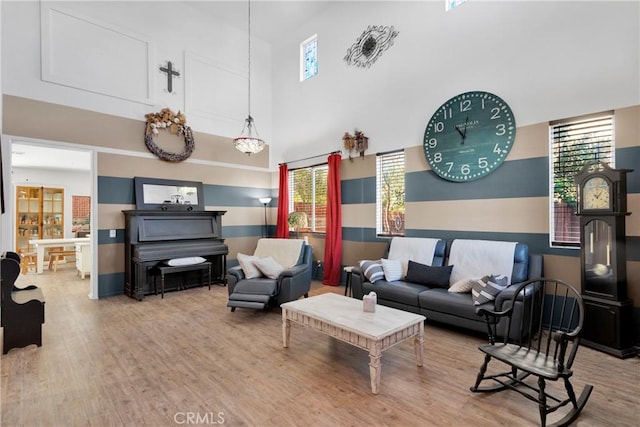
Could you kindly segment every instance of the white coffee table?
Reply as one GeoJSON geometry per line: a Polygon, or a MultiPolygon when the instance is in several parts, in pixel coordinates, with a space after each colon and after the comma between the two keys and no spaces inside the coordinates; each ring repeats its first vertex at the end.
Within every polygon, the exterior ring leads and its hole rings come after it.
{"type": "Polygon", "coordinates": [[[376,305],[376,312],[363,312],[363,301],[332,293],[328,293],[320,295],[281,304],[283,324],[283,345],[286,349],[289,345],[291,325],[292,321],[319,331],[352,345],[369,351],[370,361],[370,377],[372,393],[379,394],[381,370],[381,353],[394,345],[414,337],[415,351],[418,366],[423,366],[424,316],[380,305],[376,305]]]}

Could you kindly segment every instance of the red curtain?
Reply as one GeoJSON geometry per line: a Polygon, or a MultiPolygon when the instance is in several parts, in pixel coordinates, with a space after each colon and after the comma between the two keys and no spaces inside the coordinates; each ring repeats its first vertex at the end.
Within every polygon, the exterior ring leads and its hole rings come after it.
{"type": "Polygon", "coordinates": [[[324,262],[323,281],[324,285],[340,286],[342,268],[341,262],[342,258],[342,234],[341,211],[341,192],[340,173],[341,155],[337,154],[331,154],[328,158],[327,201],[326,228],[324,262]]]}
{"type": "Polygon", "coordinates": [[[279,168],[279,183],[278,206],[277,212],[276,235],[277,238],[289,238],[288,213],[288,207],[289,203],[288,198],[288,168],[287,164],[281,164],[279,168]]]}

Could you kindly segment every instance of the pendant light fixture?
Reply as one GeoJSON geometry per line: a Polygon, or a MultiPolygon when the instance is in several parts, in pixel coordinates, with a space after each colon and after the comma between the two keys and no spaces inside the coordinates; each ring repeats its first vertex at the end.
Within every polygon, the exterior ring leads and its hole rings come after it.
{"type": "Polygon", "coordinates": [[[248,2],[248,116],[245,120],[245,123],[240,136],[234,139],[234,145],[236,149],[248,155],[258,153],[263,150],[265,143],[260,137],[255,127],[254,120],[251,115],[250,111],[251,107],[251,4],[250,0],[248,2]]]}

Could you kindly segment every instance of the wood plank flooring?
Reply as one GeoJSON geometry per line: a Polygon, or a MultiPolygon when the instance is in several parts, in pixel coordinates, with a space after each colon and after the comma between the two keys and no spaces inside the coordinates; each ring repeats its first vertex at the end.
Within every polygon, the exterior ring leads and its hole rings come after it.
{"type": "MultiPolygon", "coordinates": [[[[151,425],[155,426],[223,424],[233,426],[537,426],[538,412],[536,405],[515,393],[475,394],[469,391],[483,358],[477,347],[485,338],[428,323],[425,328],[425,365],[417,368],[412,340],[383,352],[380,395],[370,394],[368,353],[317,332],[293,324],[289,349],[282,348],[281,310],[260,311],[240,309],[233,313],[226,307],[227,289],[219,286],[206,287],[148,297],[142,303],[121,295],[94,301],[87,298],[89,282],[75,277],[74,265],[61,265],[56,273],[21,275],[18,284],[37,283],[46,295],[46,322],[43,326],[43,346],[14,349],[1,358],[1,426],[151,425]]],[[[574,382],[578,393],[587,381],[596,387],[576,426],[637,426],[640,419],[640,357],[621,360],[582,346],[576,358],[574,382]]],[[[314,283],[312,294],[345,290],[314,283]]]]}

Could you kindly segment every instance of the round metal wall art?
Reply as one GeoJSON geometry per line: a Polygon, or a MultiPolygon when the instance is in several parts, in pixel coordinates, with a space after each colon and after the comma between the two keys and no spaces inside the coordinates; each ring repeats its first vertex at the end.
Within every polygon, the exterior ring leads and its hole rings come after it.
{"type": "Polygon", "coordinates": [[[190,157],[195,148],[195,143],[191,128],[186,125],[186,118],[184,114],[179,111],[176,115],[170,109],[166,108],[157,113],[146,114],[145,144],[151,153],[152,153],[162,160],[166,161],[175,162],[182,161],[190,157]],[[174,153],[166,151],[156,145],[153,139],[153,135],[159,135],[159,130],[167,129],[173,134],[184,137],[185,145],[185,150],[181,153],[174,153]]]}
{"type": "Polygon", "coordinates": [[[392,45],[395,38],[398,34],[398,31],[395,31],[393,26],[369,26],[356,41],[347,51],[344,60],[348,65],[354,65],[358,67],[363,67],[368,68],[381,56],[382,52],[386,50],[392,45]]]}

